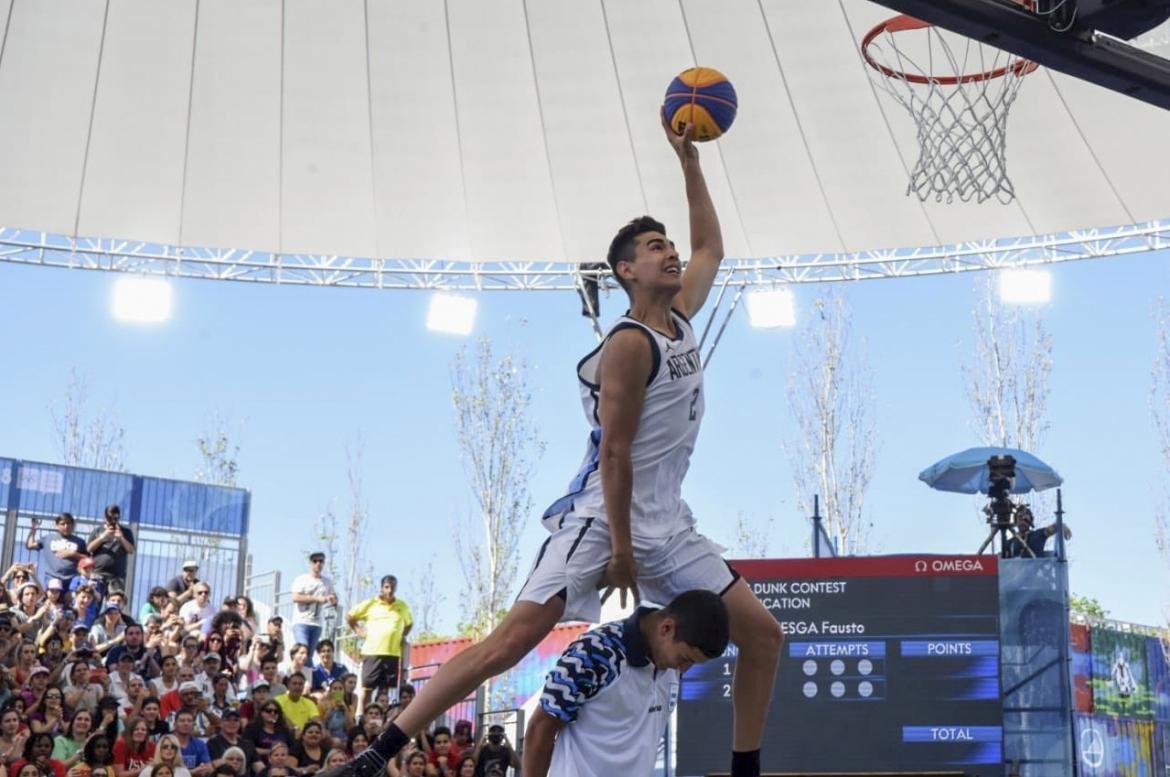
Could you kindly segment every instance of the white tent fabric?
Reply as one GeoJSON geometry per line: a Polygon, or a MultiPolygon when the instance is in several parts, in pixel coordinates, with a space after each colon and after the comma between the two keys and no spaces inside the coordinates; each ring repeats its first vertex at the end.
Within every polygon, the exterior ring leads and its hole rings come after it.
{"type": "Polygon", "coordinates": [[[183,246],[234,247],[286,253],[486,261],[587,261],[600,259],[615,228],[637,214],[652,212],[685,242],[685,205],[676,161],[661,136],[657,110],[670,77],[697,62],[722,69],[737,87],[741,113],[727,138],[702,148],[703,163],[723,222],[728,255],[741,258],[930,245],[1004,236],[1054,233],[1170,217],[1170,156],[1160,152],[1170,132],[1170,114],[1042,68],[1025,83],[1009,123],[1009,170],[1019,197],[1013,205],[921,203],[904,195],[907,172],[916,154],[913,124],[897,105],[871,87],[856,48],[862,34],[891,11],[861,0],[303,0],[0,0],[0,225],[67,235],[125,238],[183,246]]]}

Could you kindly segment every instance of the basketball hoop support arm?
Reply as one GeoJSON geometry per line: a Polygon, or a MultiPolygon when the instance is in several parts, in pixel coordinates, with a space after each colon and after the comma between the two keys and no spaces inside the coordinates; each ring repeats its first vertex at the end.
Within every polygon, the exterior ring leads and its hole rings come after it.
{"type": "Polygon", "coordinates": [[[1001,0],[956,0],[946,4],[933,0],[874,0],[881,5],[1031,60],[1053,69],[1170,111],[1170,62],[1110,36],[1089,29],[1076,27],[1066,32],[1052,30],[1045,17],[1028,11],[1024,7],[1001,0]]]}

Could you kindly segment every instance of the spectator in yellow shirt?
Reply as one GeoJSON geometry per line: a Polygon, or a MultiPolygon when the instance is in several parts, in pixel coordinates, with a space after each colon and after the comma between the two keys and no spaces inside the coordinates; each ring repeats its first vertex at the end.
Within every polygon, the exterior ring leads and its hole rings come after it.
{"type": "Polygon", "coordinates": [[[299,736],[304,726],[309,720],[321,718],[321,713],[317,705],[310,697],[303,695],[306,683],[303,675],[299,673],[293,673],[286,678],[287,692],[279,695],[273,700],[281,709],[286,720],[292,729],[295,736],[299,736]]]}
{"type": "Polygon", "coordinates": [[[380,595],[359,603],[347,613],[347,622],[351,629],[365,640],[361,650],[363,657],[361,680],[363,697],[362,704],[363,709],[377,690],[386,689],[390,692],[391,701],[396,701],[403,641],[410,631],[413,624],[409,608],[404,602],[396,598],[397,579],[392,575],[382,577],[380,595]]]}

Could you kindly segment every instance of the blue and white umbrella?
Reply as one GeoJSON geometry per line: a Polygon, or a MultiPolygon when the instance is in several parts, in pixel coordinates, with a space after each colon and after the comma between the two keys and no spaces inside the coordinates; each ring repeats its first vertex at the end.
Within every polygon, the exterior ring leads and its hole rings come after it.
{"type": "Polygon", "coordinates": [[[1031,454],[1021,450],[1010,448],[980,447],[966,450],[949,456],[937,462],[920,473],[919,479],[936,490],[971,494],[978,493],[987,493],[989,486],[989,474],[988,461],[990,457],[1009,455],[1015,458],[1016,478],[1012,493],[1019,494],[1044,490],[1061,485],[1063,480],[1052,467],[1031,454]]]}

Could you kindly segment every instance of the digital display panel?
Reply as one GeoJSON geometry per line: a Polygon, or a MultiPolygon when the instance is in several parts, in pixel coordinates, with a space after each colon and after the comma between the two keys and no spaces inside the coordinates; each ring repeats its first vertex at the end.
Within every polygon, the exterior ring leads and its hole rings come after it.
{"type": "MultiPolygon", "coordinates": [[[[997,559],[993,556],[886,556],[882,557],[744,561],[730,562],[779,622],[785,635],[761,756],[763,771],[796,773],[951,772],[980,777],[1003,774],[997,559]]],[[[732,683],[738,651],[732,645],[722,658],[692,667],[682,678],[677,719],[677,775],[700,775],[728,769],[732,721],[732,683]]]]}

